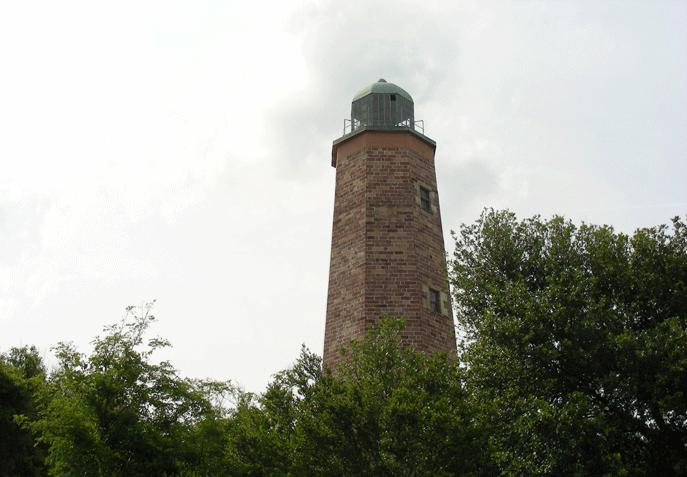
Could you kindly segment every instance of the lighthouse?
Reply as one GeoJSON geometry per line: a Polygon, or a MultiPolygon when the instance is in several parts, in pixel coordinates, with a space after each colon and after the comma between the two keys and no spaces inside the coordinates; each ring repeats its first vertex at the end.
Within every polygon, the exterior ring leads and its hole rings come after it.
{"type": "Polygon", "coordinates": [[[452,355],[456,352],[455,333],[446,270],[446,260],[435,168],[436,143],[424,134],[424,122],[415,120],[413,99],[409,93],[395,84],[380,79],[353,96],[350,119],[344,121],[343,135],[333,142],[331,163],[336,170],[335,196],[323,358],[325,367],[334,368],[341,359],[340,349],[352,340],[362,340],[368,328],[383,316],[402,317],[406,323],[401,337],[405,344],[425,353],[445,352],[452,355]]]}

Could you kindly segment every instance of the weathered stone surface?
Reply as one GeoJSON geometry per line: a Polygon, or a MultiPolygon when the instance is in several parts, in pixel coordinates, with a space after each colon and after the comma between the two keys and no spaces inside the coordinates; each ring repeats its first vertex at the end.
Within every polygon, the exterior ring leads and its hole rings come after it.
{"type": "Polygon", "coordinates": [[[434,163],[434,146],[408,131],[365,131],[335,145],[333,153],[336,166],[336,185],[324,352],[325,366],[335,367],[340,360],[339,349],[353,339],[362,339],[366,329],[382,316],[401,316],[407,321],[403,339],[423,352],[431,353],[441,351],[454,354],[456,349],[453,319],[449,299],[444,245],[434,163]],[[420,204],[420,186],[430,190],[431,208],[425,211],[420,204]],[[430,310],[429,289],[438,291],[441,298],[439,312],[430,310]]]}

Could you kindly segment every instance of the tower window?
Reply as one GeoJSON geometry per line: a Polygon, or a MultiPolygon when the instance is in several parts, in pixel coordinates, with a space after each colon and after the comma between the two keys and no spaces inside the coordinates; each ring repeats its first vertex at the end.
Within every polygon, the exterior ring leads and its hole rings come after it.
{"type": "Polygon", "coordinates": [[[390,101],[394,101],[396,100],[396,96],[395,94],[391,94],[390,97],[390,101]]]}
{"type": "Polygon", "coordinates": [[[430,310],[435,313],[441,313],[440,295],[438,291],[430,288],[429,291],[429,302],[430,310]]]}
{"type": "Polygon", "coordinates": [[[426,211],[431,212],[430,190],[426,188],[421,186],[420,186],[419,190],[420,194],[420,207],[426,211]]]}

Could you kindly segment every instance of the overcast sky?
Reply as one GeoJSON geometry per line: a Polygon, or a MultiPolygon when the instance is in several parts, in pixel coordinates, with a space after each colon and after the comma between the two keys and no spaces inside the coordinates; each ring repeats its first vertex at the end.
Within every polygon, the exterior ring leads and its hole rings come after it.
{"type": "Polygon", "coordinates": [[[45,355],[58,340],[74,341],[84,352],[101,328],[122,318],[124,306],[157,299],[155,333],[170,339],[175,347],[164,355],[187,376],[232,379],[255,392],[263,389],[271,374],[294,361],[302,343],[321,354],[324,328],[335,171],[330,165],[331,141],[341,135],[354,93],[382,76],[404,88],[414,97],[416,118],[425,120],[426,134],[437,141],[436,165],[447,248],[451,249],[449,230],[476,219],[484,206],[510,208],[523,217],[538,213],[612,225],[626,233],[687,213],[687,0],[564,1],[307,1],[303,2],[46,0],[0,2],[0,351],[14,345],[35,344],[45,355]]]}

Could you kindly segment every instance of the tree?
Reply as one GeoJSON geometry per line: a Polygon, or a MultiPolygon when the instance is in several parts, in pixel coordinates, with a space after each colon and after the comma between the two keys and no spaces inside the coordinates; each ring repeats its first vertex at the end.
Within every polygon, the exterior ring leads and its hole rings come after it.
{"type": "Polygon", "coordinates": [[[135,476],[168,475],[199,475],[198,470],[206,467],[208,454],[213,448],[197,440],[214,434],[207,429],[223,417],[224,410],[211,401],[228,390],[228,383],[198,381],[181,378],[169,362],[151,363],[151,355],[156,350],[169,345],[167,341],[156,338],[144,342],[144,336],[154,317],[150,312],[151,304],[140,310],[133,307],[127,308],[127,318],[119,324],[106,328],[105,336],[96,338],[90,357],[78,352],[73,345],[61,343],[54,348],[60,365],[52,374],[44,393],[46,404],[38,419],[32,426],[48,449],[47,461],[52,475],[135,476]]]}
{"type": "Polygon", "coordinates": [[[460,350],[470,392],[480,408],[479,417],[490,438],[491,453],[504,475],[687,475],[687,250],[687,227],[678,217],[671,225],[637,230],[631,237],[614,231],[610,226],[575,225],[558,216],[546,221],[537,216],[519,222],[512,212],[485,210],[475,224],[462,226],[457,235],[450,276],[463,341],[460,350]]]}
{"type": "Polygon", "coordinates": [[[346,358],[333,375],[322,381],[327,385],[313,389],[310,398],[303,401],[304,415],[298,423],[302,469],[310,469],[310,475],[429,476],[490,475],[490,466],[486,458],[484,436],[476,424],[474,412],[465,388],[463,373],[456,362],[442,353],[429,356],[401,344],[402,320],[387,319],[379,322],[362,343],[351,343],[346,358]]]}
{"type": "Polygon", "coordinates": [[[456,362],[441,354],[429,357],[401,344],[400,333],[403,325],[400,320],[386,319],[360,343],[351,343],[345,362],[334,373],[322,372],[320,358],[304,349],[293,367],[277,375],[264,394],[241,405],[231,420],[234,431],[227,447],[234,475],[351,476],[419,476],[490,475],[483,436],[477,428],[462,381],[462,373],[456,362]]]}
{"type": "Polygon", "coordinates": [[[11,348],[8,353],[0,355],[0,477],[21,476],[34,476],[47,475],[43,461],[45,457],[45,448],[36,445],[34,437],[27,425],[37,418],[38,403],[36,397],[45,383],[45,367],[36,347],[11,348]]]}

